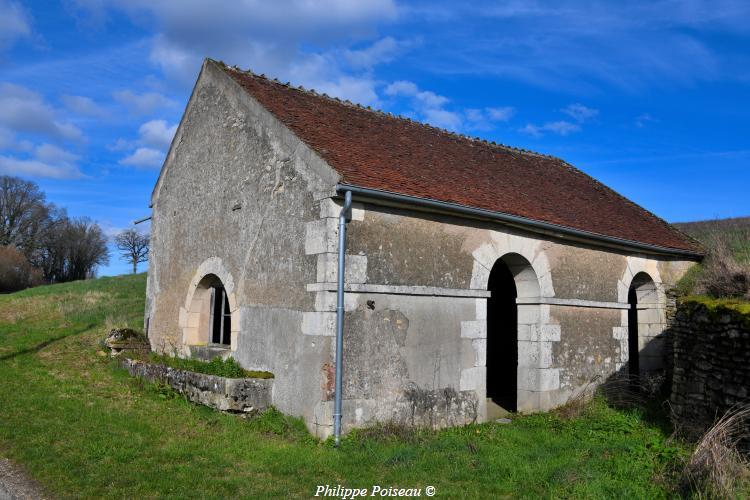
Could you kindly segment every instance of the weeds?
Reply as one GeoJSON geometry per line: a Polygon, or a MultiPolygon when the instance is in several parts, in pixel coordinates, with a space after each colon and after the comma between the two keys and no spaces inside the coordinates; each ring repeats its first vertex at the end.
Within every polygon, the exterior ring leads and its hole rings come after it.
{"type": "Polygon", "coordinates": [[[147,360],[153,363],[162,364],[173,368],[229,378],[253,378],[266,379],[275,378],[272,373],[265,371],[252,371],[243,369],[237,361],[233,358],[224,359],[220,357],[216,357],[209,361],[205,361],[189,358],[182,358],[150,353],[147,360]]]}
{"type": "Polygon", "coordinates": [[[715,498],[735,498],[740,490],[747,487],[750,482],[750,462],[747,457],[747,446],[750,439],[750,406],[743,406],[731,410],[718,420],[701,438],[683,471],[683,489],[700,497],[715,498]]]}
{"type": "Polygon", "coordinates": [[[377,422],[363,428],[353,430],[351,434],[355,439],[364,440],[371,440],[381,442],[391,442],[396,441],[406,443],[418,443],[424,434],[425,429],[415,426],[392,421],[386,422],[377,422]]]}
{"type": "Polygon", "coordinates": [[[707,250],[704,262],[687,273],[678,285],[678,290],[682,295],[699,294],[704,294],[717,298],[741,298],[750,299],[750,227],[737,221],[728,220],[726,221],[710,221],[696,226],[691,232],[693,236],[700,240],[707,250]]]}

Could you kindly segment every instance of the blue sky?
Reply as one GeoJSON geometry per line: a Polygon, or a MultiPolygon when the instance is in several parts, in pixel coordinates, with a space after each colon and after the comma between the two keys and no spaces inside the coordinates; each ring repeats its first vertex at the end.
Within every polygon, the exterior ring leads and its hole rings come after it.
{"type": "MultiPolygon", "coordinates": [[[[562,157],[668,221],[680,221],[750,215],[750,125],[750,3],[742,0],[659,0],[640,2],[542,1],[470,2],[370,0],[230,0],[78,0],[26,2],[0,0],[0,173],[20,176],[38,182],[51,201],[66,208],[71,215],[93,217],[111,235],[148,213],[149,196],[203,57],[207,56],[337,96],[429,122],[451,130],[562,157]]],[[[111,263],[100,274],[127,273],[127,266],[113,251],[111,263]]]]}

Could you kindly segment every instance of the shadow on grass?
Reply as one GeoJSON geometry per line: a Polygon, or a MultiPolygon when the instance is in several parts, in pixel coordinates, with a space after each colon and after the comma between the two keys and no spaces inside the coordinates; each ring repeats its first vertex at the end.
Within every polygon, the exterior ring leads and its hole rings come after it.
{"type": "Polygon", "coordinates": [[[96,325],[92,323],[85,326],[79,329],[64,335],[62,335],[48,339],[34,346],[0,356],[0,361],[6,361],[24,355],[38,352],[52,344],[64,339],[70,337],[82,334],[96,326],[96,325]]]}

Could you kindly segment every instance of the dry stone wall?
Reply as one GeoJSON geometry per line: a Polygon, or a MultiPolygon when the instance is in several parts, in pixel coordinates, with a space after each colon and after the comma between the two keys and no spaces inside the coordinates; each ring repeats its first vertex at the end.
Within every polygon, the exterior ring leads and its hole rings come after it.
{"type": "Polygon", "coordinates": [[[671,403],[676,425],[688,435],[700,434],[729,409],[736,405],[750,403],[750,313],[744,313],[732,306],[696,300],[679,301],[672,325],[673,349],[673,373],[671,403]]]}

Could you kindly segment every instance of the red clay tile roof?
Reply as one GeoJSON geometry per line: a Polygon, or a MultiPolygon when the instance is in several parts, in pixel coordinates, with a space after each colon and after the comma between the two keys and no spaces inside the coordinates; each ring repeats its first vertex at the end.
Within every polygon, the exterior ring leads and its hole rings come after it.
{"type": "Polygon", "coordinates": [[[416,122],[382,113],[299,89],[246,72],[224,66],[225,72],[340,173],[343,183],[499,212],[608,236],[675,249],[701,253],[700,246],[659,218],[560,159],[472,139],[416,122]]]}

